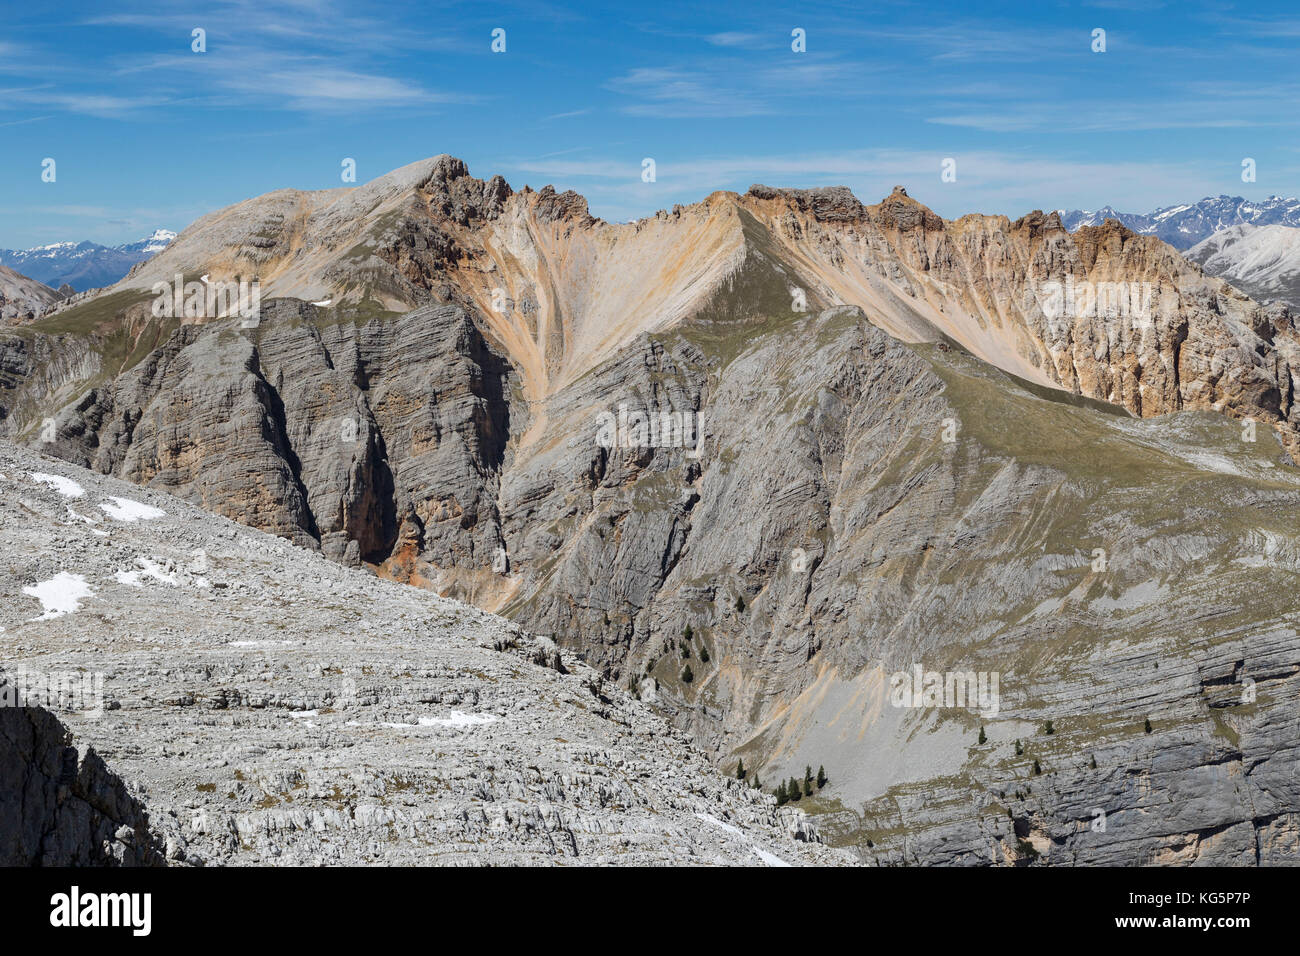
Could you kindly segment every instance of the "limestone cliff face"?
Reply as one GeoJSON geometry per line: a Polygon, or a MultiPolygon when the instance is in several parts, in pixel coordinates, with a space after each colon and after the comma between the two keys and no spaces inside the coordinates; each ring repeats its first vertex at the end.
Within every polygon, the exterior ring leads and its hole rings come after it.
{"type": "Polygon", "coordinates": [[[172,492],[355,565],[501,611],[557,638],[619,681],[649,694],[725,763],[740,755],[768,781],[824,763],[834,778],[844,839],[877,861],[1225,862],[1290,859],[1297,851],[1294,702],[1300,694],[1300,647],[1287,597],[1300,550],[1292,374],[1297,332],[1286,309],[1265,310],[1183,261],[1170,247],[1111,223],[1066,234],[1055,216],[940,218],[901,191],[870,207],[846,191],[751,188],[620,227],[593,220],[580,197],[477,180],[446,156],[349,192],[270,195],[202,220],[114,292],[121,320],[69,311],[0,339],[0,428],[71,461],[172,492]],[[255,267],[270,295],[255,329],[231,320],[167,326],[137,312],[152,271],[217,275],[255,267]],[[914,667],[1000,673],[1004,693],[997,714],[893,707],[890,676],[914,667]],[[1119,838],[1094,842],[1094,807],[1125,821],[1119,838]],[[1178,815],[1157,811],[1192,787],[1203,797],[1178,815]],[[1085,297],[1099,289],[1136,294],[1099,310],[1085,297]],[[1228,416],[1259,421],[1258,436],[1228,416]]]}
{"type": "MultiPolygon", "coordinates": [[[[434,306],[389,322],[316,324],[314,307],[288,299],[266,303],[257,329],[241,329],[236,321],[177,327],[136,366],[82,394],[32,436],[47,451],[103,473],[181,493],[207,509],[288,538],[350,564],[384,562],[397,544],[400,522],[409,515],[426,528],[422,558],[447,566],[490,565],[500,540],[494,488],[512,426],[508,398],[516,373],[489,347],[463,310],[434,306]]],[[[30,352],[22,339],[10,345],[11,382],[20,378],[43,397],[59,387],[24,375],[36,355],[56,354],[59,348],[39,338],[30,352]]]]}

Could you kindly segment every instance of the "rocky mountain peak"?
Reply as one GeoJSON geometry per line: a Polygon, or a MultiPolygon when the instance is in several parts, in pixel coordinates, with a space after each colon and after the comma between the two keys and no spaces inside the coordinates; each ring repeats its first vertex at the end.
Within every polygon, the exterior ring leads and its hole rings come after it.
{"type": "Polygon", "coordinates": [[[1011,231],[1022,234],[1031,239],[1038,239],[1046,235],[1064,231],[1058,211],[1045,213],[1040,210],[1035,210],[1012,222],[1009,227],[1011,231]]]}
{"type": "Polygon", "coordinates": [[[534,195],[533,208],[539,222],[548,223],[564,220],[580,225],[588,225],[598,221],[590,215],[587,199],[571,189],[559,194],[552,185],[547,185],[534,195]]]}
{"type": "Polygon", "coordinates": [[[901,232],[909,232],[914,230],[931,231],[939,231],[945,227],[945,220],[923,204],[908,195],[907,191],[900,186],[894,188],[890,195],[876,205],[868,208],[869,214],[885,228],[895,229],[901,232]]]}
{"type": "Polygon", "coordinates": [[[473,177],[463,160],[443,153],[433,159],[427,175],[416,184],[415,191],[426,199],[428,212],[432,215],[446,217],[464,227],[476,219],[491,220],[500,215],[513,192],[502,176],[496,175],[486,182],[473,177]]]}
{"type": "Polygon", "coordinates": [[[776,188],[757,184],[750,187],[746,195],[763,200],[783,199],[795,208],[812,216],[817,222],[849,222],[861,219],[865,208],[847,186],[833,186],[808,189],[776,188]]]}

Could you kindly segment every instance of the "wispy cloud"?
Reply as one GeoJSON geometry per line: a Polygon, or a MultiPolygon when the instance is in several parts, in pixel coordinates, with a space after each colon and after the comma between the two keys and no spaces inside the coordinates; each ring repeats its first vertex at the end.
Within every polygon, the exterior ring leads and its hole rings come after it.
{"type": "Polygon", "coordinates": [[[374,106],[401,106],[415,103],[428,105],[457,101],[457,97],[428,90],[394,78],[318,65],[301,65],[275,69],[259,74],[241,72],[220,81],[224,88],[257,97],[272,89],[289,108],[309,110],[349,110],[361,105],[374,106]]]}
{"type": "Polygon", "coordinates": [[[122,96],[91,92],[63,92],[47,88],[28,88],[3,91],[3,101],[10,109],[23,105],[32,105],[101,118],[121,118],[138,111],[163,104],[167,99],[157,96],[122,96]]]}
{"type": "Polygon", "coordinates": [[[947,157],[939,151],[865,150],[781,155],[737,155],[658,163],[656,183],[640,182],[640,158],[575,160],[538,158],[520,160],[507,164],[536,186],[551,182],[557,189],[572,188],[588,196],[594,213],[612,220],[640,218],[673,204],[696,202],[717,189],[745,190],[756,181],[779,187],[849,186],[865,202],[875,202],[900,183],[908,187],[910,193],[950,218],[969,212],[1001,212],[1014,217],[1036,208],[1093,208],[1108,203],[1140,210],[1221,191],[1223,185],[1206,166],[1191,163],[1115,162],[1044,157],[993,151],[969,151],[957,153],[957,183],[941,182],[941,162],[947,157]]]}
{"type": "Polygon", "coordinates": [[[543,117],[543,121],[549,121],[563,119],[572,118],[589,114],[592,111],[589,109],[579,109],[551,114],[543,117]]]}
{"type": "Polygon", "coordinates": [[[632,115],[665,118],[716,118],[760,116],[798,111],[807,112],[809,98],[823,92],[838,100],[852,100],[878,88],[876,80],[884,67],[863,63],[854,63],[828,56],[790,56],[779,59],[723,59],[701,62],[691,67],[637,67],[611,80],[606,87],[627,99],[620,109],[632,115]]]}
{"type": "Polygon", "coordinates": [[[706,36],[706,41],[714,46],[727,47],[758,48],[770,44],[770,37],[758,34],[739,32],[722,32],[706,36]]]}

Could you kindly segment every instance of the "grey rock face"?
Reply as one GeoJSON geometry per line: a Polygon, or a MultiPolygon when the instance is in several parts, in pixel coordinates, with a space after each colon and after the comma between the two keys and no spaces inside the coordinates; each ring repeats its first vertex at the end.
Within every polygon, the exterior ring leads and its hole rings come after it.
{"type": "MultiPolygon", "coordinates": [[[[164,859],[162,843],[150,827],[147,814],[123,783],[91,748],[83,751],[71,745],[69,732],[57,717],[41,706],[19,706],[9,703],[0,707],[0,866],[28,866],[161,865],[164,859]]],[[[8,676],[0,672],[0,698],[17,697],[14,685],[8,676]]]]}
{"type": "Polygon", "coordinates": [[[157,848],[173,864],[845,864],[853,858],[820,845],[816,828],[800,810],[777,807],[772,797],[715,771],[683,733],[545,638],[465,605],[342,567],[311,551],[214,516],[167,496],[0,444],[0,548],[17,561],[0,565],[0,655],[8,667],[42,675],[93,674],[102,678],[100,699],[59,701],[61,725],[40,711],[0,709],[4,803],[7,860],[95,861],[104,833],[138,854],[157,848]],[[130,797],[88,753],[71,796],[58,805],[60,769],[67,744],[100,753],[130,787],[130,797]],[[148,808],[149,841],[129,839],[141,803],[148,808]]]}

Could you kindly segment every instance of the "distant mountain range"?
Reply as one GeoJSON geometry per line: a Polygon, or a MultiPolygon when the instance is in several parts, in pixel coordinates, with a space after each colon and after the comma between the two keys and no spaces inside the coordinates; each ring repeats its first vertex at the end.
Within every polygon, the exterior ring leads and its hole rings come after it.
{"type": "Polygon", "coordinates": [[[66,284],[76,291],[108,286],[122,279],[134,265],[151,257],[164,248],[176,237],[176,233],[158,228],[150,237],[110,248],[90,241],[74,242],[61,242],[25,250],[0,249],[0,264],[56,289],[66,284]]]}
{"type": "Polygon", "coordinates": [[[1095,211],[1075,210],[1058,210],[1063,226],[1072,232],[1083,226],[1101,225],[1106,219],[1116,219],[1136,233],[1155,236],[1180,250],[1185,250],[1224,229],[1243,224],[1259,226],[1274,225],[1300,227],[1300,199],[1271,196],[1261,202],[1222,195],[1206,198],[1194,203],[1160,208],[1151,213],[1141,214],[1119,212],[1109,205],[1095,211]]]}

